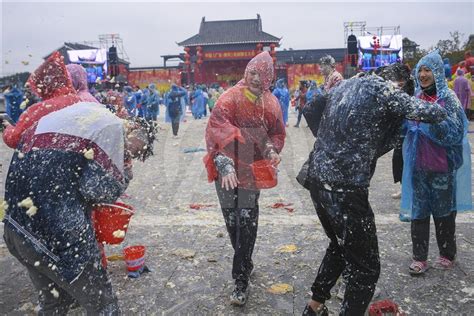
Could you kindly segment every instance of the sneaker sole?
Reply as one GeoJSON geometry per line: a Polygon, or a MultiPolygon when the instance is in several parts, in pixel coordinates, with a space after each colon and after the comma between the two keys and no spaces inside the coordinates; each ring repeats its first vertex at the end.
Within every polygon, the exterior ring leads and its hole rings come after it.
{"type": "Polygon", "coordinates": [[[231,297],[230,298],[230,304],[237,306],[242,306],[246,304],[246,301],[242,302],[238,300],[231,297]]]}

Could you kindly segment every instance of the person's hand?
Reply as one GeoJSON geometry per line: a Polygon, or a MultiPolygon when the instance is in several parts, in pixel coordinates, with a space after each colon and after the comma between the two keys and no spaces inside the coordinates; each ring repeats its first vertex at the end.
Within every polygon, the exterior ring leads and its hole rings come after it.
{"type": "Polygon", "coordinates": [[[227,190],[236,188],[240,182],[239,182],[235,172],[233,172],[223,177],[222,178],[221,188],[225,188],[227,190]]]}
{"type": "Polygon", "coordinates": [[[281,161],[281,157],[275,152],[271,152],[269,156],[271,164],[276,167],[281,161]]]}
{"type": "Polygon", "coordinates": [[[4,121],[2,123],[5,128],[10,127],[8,126],[12,126],[13,125],[6,120],[2,120],[4,121]]]}

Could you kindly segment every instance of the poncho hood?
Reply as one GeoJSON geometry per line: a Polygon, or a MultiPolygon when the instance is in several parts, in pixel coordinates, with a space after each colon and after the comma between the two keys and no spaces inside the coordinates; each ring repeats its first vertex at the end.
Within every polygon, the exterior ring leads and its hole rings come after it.
{"type": "Polygon", "coordinates": [[[47,100],[58,96],[70,94],[75,92],[68,74],[62,57],[59,52],[56,51],[41,65],[37,68],[27,81],[32,91],[44,100],[47,100]]]}
{"type": "Polygon", "coordinates": [[[433,72],[436,89],[438,98],[443,98],[447,97],[449,89],[445,77],[444,66],[443,61],[440,55],[437,50],[436,50],[429,53],[419,60],[416,66],[415,73],[416,80],[417,90],[421,90],[421,86],[418,74],[421,67],[424,66],[428,68],[433,72]]]}
{"type": "MultiPolygon", "coordinates": [[[[259,74],[262,85],[264,91],[268,91],[274,78],[273,60],[268,52],[262,52],[256,56],[252,59],[251,59],[246,68],[244,78],[245,78],[250,71],[255,71],[259,74]]],[[[241,83],[245,84],[245,80],[241,80],[240,84],[241,83]]]]}
{"type": "Polygon", "coordinates": [[[75,90],[78,92],[84,91],[88,92],[87,75],[87,74],[85,70],[82,66],[74,64],[70,64],[66,66],[66,67],[69,77],[75,90]]]}

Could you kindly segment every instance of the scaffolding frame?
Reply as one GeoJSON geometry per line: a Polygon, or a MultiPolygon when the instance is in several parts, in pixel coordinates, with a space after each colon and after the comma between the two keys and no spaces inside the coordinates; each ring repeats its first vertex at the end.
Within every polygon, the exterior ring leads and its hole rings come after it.
{"type": "Polygon", "coordinates": [[[120,36],[120,34],[115,33],[113,34],[102,34],[98,36],[99,40],[97,41],[84,41],[84,44],[97,47],[101,49],[106,49],[107,53],[108,53],[110,47],[115,46],[117,49],[117,54],[120,59],[124,61],[129,62],[129,57],[125,49],[123,44],[123,40],[120,36]]]}
{"type": "Polygon", "coordinates": [[[362,36],[366,35],[366,22],[364,21],[358,21],[354,22],[344,22],[344,44],[346,48],[347,46],[347,39],[350,34],[358,35],[362,36]]]}
{"type": "Polygon", "coordinates": [[[396,26],[389,26],[371,27],[367,27],[367,23],[364,21],[357,21],[355,22],[344,22],[344,44],[347,48],[347,39],[350,34],[353,34],[357,36],[364,36],[371,35],[376,36],[380,38],[383,35],[387,33],[391,35],[400,35],[400,25],[396,26]]]}

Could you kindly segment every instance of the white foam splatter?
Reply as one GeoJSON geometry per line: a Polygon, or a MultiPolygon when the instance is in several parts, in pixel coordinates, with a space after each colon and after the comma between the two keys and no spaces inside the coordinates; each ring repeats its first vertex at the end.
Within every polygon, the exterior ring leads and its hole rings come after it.
{"type": "Polygon", "coordinates": [[[113,232],[113,236],[116,238],[124,238],[125,236],[125,231],[121,230],[117,230],[113,232]]]}
{"type": "Polygon", "coordinates": [[[58,298],[59,296],[59,292],[54,288],[49,292],[55,297],[53,298],[58,298]]]}
{"type": "Polygon", "coordinates": [[[34,204],[31,198],[29,197],[24,199],[19,203],[18,204],[19,207],[29,208],[33,206],[34,206],[34,204]]]}
{"type": "Polygon", "coordinates": [[[28,209],[26,212],[26,214],[30,217],[34,216],[35,215],[36,215],[38,209],[37,207],[33,205],[34,206],[32,206],[29,208],[28,209]]]}
{"type": "Polygon", "coordinates": [[[85,150],[84,156],[85,158],[90,160],[94,159],[94,151],[92,148],[90,149],[86,151],[85,150]]]}

